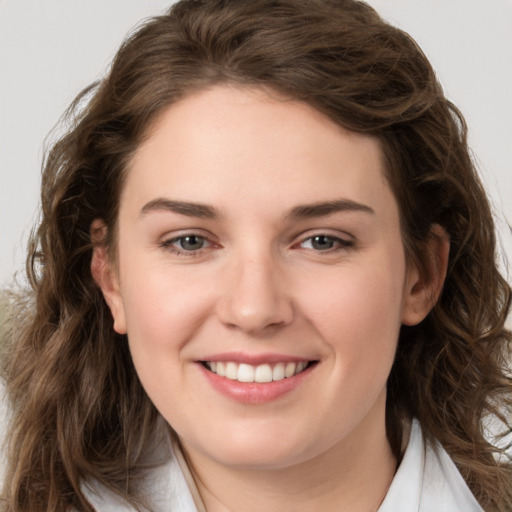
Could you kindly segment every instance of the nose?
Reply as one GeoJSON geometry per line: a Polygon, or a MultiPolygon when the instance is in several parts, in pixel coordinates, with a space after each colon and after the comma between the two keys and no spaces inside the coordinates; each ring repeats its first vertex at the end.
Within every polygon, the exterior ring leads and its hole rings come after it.
{"type": "Polygon", "coordinates": [[[218,302],[217,313],[220,321],[231,328],[236,328],[245,333],[255,335],[287,325],[292,321],[294,313],[292,301],[285,284],[281,268],[269,257],[258,257],[240,258],[232,265],[221,278],[222,296],[218,302]]]}

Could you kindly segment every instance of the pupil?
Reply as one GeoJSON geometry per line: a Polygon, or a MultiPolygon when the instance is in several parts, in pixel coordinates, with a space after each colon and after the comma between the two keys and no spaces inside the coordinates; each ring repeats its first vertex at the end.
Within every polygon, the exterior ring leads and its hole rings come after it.
{"type": "Polygon", "coordinates": [[[201,248],[203,242],[202,238],[194,235],[190,236],[188,236],[183,238],[181,244],[183,249],[188,250],[196,250],[201,248]]]}
{"type": "Polygon", "coordinates": [[[312,245],[314,249],[324,250],[332,248],[334,245],[334,241],[330,238],[326,236],[320,235],[322,236],[315,236],[312,241],[312,245]]]}

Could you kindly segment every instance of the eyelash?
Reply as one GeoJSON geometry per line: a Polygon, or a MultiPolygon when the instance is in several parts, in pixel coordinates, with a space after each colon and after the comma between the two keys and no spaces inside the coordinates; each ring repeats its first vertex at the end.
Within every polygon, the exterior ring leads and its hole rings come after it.
{"type": "MultiPolygon", "coordinates": [[[[215,247],[215,244],[206,237],[195,233],[188,233],[163,241],[159,246],[178,256],[194,257],[202,253],[202,251],[210,247],[215,247]],[[198,241],[202,241],[203,246],[194,250],[186,250],[175,246],[175,244],[182,243],[185,239],[195,237],[198,241]],[[204,246],[205,242],[208,245],[204,246]]],[[[317,254],[322,255],[327,255],[341,251],[347,251],[353,249],[355,245],[353,241],[327,234],[319,233],[308,236],[292,246],[292,248],[299,248],[309,240],[312,247],[302,248],[313,251],[317,254]],[[312,246],[314,239],[321,239],[334,245],[334,247],[330,247],[324,250],[316,249],[312,246]]]]}
{"type": "Polygon", "coordinates": [[[328,248],[325,250],[319,250],[312,247],[306,249],[311,250],[320,255],[327,255],[341,251],[347,251],[353,249],[355,245],[353,241],[334,236],[327,234],[319,233],[312,235],[305,238],[294,246],[301,246],[310,240],[311,246],[314,239],[322,238],[325,240],[330,242],[336,246],[328,248]]]}
{"type": "Polygon", "coordinates": [[[192,257],[196,256],[201,253],[201,251],[207,247],[203,247],[193,250],[186,250],[182,248],[181,249],[172,245],[189,238],[193,237],[202,241],[208,244],[207,246],[213,246],[215,245],[204,236],[193,233],[188,233],[168,240],[163,241],[160,245],[163,248],[177,255],[182,255],[192,257]]]}

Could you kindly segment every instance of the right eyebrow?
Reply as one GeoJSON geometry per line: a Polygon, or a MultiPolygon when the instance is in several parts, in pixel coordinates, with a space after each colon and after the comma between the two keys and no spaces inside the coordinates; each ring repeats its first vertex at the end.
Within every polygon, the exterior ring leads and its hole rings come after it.
{"type": "Polygon", "coordinates": [[[168,211],[182,215],[208,219],[214,219],[220,216],[219,212],[212,206],[199,203],[186,202],[173,200],[165,198],[157,198],[150,201],[143,206],[139,215],[146,215],[153,212],[164,211],[168,211]]]}

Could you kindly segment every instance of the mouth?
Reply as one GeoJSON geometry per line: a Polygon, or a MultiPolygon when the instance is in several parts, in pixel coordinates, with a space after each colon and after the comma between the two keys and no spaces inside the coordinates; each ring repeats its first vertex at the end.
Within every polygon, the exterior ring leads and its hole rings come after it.
{"type": "Polygon", "coordinates": [[[209,372],[228,379],[244,383],[266,383],[280,381],[293,377],[300,374],[318,362],[319,361],[282,362],[253,365],[245,363],[239,363],[231,361],[201,361],[201,363],[209,372]]]}

